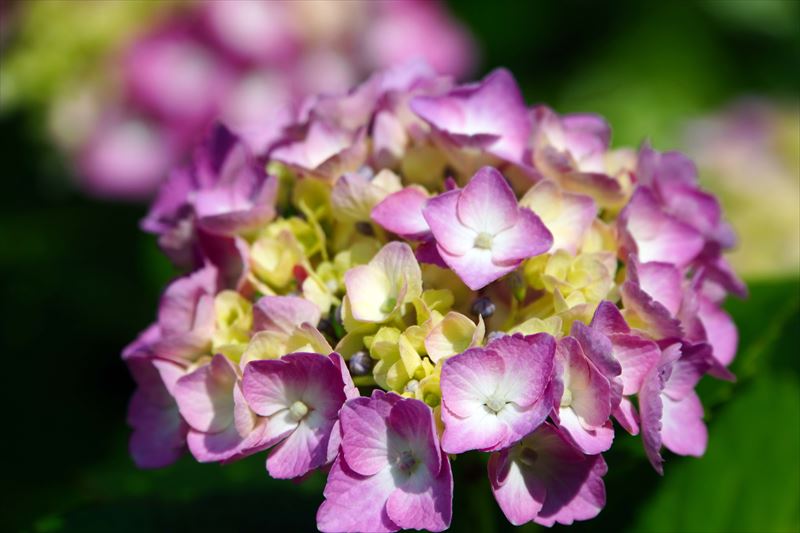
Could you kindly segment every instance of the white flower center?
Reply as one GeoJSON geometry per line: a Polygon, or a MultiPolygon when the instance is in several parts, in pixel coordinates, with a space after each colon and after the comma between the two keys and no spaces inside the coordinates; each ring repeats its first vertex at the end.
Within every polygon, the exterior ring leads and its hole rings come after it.
{"type": "Polygon", "coordinates": [[[487,400],[485,404],[487,408],[495,414],[500,412],[504,408],[507,403],[507,401],[492,397],[487,400]]]}
{"type": "Polygon", "coordinates": [[[309,410],[307,405],[301,401],[296,401],[290,406],[289,411],[291,416],[294,420],[299,422],[301,420],[305,417],[309,410]]]}
{"type": "Polygon", "coordinates": [[[486,232],[480,232],[476,237],[474,243],[474,247],[482,249],[490,249],[492,245],[493,236],[486,232]]]}
{"type": "Polygon", "coordinates": [[[417,460],[411,452],[406,450],[399,454],[396,460],[396,465],[398,469],[405,473],[410,473],[414,468],[417,464],[417,460]]]}

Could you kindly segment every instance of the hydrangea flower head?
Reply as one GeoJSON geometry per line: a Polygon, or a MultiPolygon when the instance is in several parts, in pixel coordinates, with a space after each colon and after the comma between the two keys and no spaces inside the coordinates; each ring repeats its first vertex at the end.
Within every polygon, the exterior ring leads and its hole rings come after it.
{"type": "Polygon", "coordinates": [[[378,73],[348,93],[319,96],[263,156],[254,157],[232,131],[218,128],[166,185],[146,223],[170,257],[193,270],[167,287],[157,319],[123,354],[139,384],[131,404],[132,452],[138,464],[155,468],[176,459],[185,445],[197,460],[226,462],[271,448],[266,471],[274,478],[299,478],[315,470],[329,471],[316,525],[323,531],[445,530],[452,520],[453,459],[454,469],[482,454],[489,464],[487,486],[511,523],[566,524],[595,517],[605,505],[606,453],[612,453],[618,430],[640,436],[645,454],[659,474],[664,471],[663,447],[678,455],[702,456],[708,443],[702,405],[695,389],[701,378],[734,379],[728,368],[736,352],[736,328],[722,307],[726,294],[745,292],[722,255],[733,243],[714,198],[698,186],[694,167],[677,154],[609,149],[610,127],[596,115],[559,116],[547,107],[527,108],[511,75],[500,69],[478,83],[461,86],[417,64],[378,73]]]}

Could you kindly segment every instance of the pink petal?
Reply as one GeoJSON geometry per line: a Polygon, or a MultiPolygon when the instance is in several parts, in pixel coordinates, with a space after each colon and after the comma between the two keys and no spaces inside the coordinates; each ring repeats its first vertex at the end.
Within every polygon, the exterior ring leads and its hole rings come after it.
{"type": "Polygon", "coordinates": [[[499,156],[512,161],[520,160],[530,133],[530,123],[521,93],[512,75],[506,69],[498,69],[489,74],[484,80],[479,83],[462,86],[442,96],[419,96],[413,99],[410,104],[413,111],[437,129],[460,139],[476,139],[482,136],[492,140],[487,143],[490,151],[499,156]]]}
{"type": "Polygon", "coordinates": [[[360,475],[367,476],[374,475],[389,465],[388,452],[389,441],[387,420],[393,405],[399,400],[393,395],[373,394],[372,398],[364,397],[353,399],[345,403],[340,414],[340,420],[342,427],[342,453],[351,469],[360,475]]]}
{"type": "Polygon", "coordinates": [[[560,426],[583,452],[590,455],[595,455],[610,449],[614,438],[614,433],[613,426],[609,420],[600,426],[592,426],[590,430],[582,423],[576,414],[575,410],[568,408],[566,409],[562,408],[559,412],[559,418],[560,426]]]}
{"type": "Polygon", "coordinates": [[[657,302],[664,306],[672,316],[677,316],[682,301],[682,274],[674,265],[667,263],[650,262],[638,264],[636,271],[638,275],[638,282],[641,289],[657,302]]]}
{"type": "Polygon", "coordinates": [[[374,221],[385,229],[405,238],[418,239],[429,233],[428,224],[423,215],[423,209],[428,199],[426,192],[420,188],[414,187],[406,187],[400,191],[390,194],[372,209],[371,217],[374,221]]]}
{"type": "Polygon", "coordinates": [[[443,531],[449,527],[452,515],[452,501],[453,481],[449,461],[445,453],[440,453],[441,471],[435,476],[425,468],[418,468],[411,477],[391,493],[386,504],[386,511],[390,519],[402,529],[423,529],[431,531],[443,531]]]}
{"type": "Polygon", "coordinates": [[[701,235],[691,227],[664,213],[651,192],[643,186],[636,189],[632,198],[619,217],[623,229],[633,241],[633,248],[642,262],[653,261],[671,263],[679,267],[685,266],[694,259],[704,246],[704,241],[701,235]]]}
{"type": "Polygon", "coordinates": [[[703,407],[696,393],[692,392],[681,400],[675,401],[665,395],[662,395],[663,407],[662,426],[661,435],[664,446],[674,453],[681,455],[701,456],[705,453],[708,437],[707,429],[703,421],[703,407]]]}
{"type": "Polygon", "coordinates": [[[662,353],[655,342],[632,335],[611,335],[610,338],[612,343],[614,356],[620,363],[622,367],[621,377],[623,385],[622,394],[629,395],[638,393],[648,372],[657,364],[662,353]]]}
{"type": "Polygon", "coordinates": [[[538,216],[528,209],[522,208],[519,212],[519,218],[514,226],[495,235],[492,242],[492,258],[495,263],[506,264],[510,262],[517,262],[546,252],[552,247],[553,239],[552,235],[541,221],[538,216]]]}
{"type": "Polygon", "coordinates": [[[477,232],[465,226],[459,221],[457,213],[457,205],[460,194],[460,190],[453,190],[429,199],[423,211],[423,215],[439,247],[454,255],[462,255],[473,248],[477,232]]]}
{"type": "Polygon", "coordinates": [[[488,465],[488,470],[494,496],[505,516],[513,525],[518,526],[529,522],[535,518],[541,509],[546,498],[547,488],[538,477],[525,474],[519,464],[509,458],[509,450],[503,450],[491,454],[488,465]]]}
{"type": "Polygon", "coordinates": [[[504,380],[506,367],[503,359],[497,352],[474,348],[446,360],[442,367],[441,378],[442,402],[449,412],[458,417],[466,417],[485,412],[483,405],[486,399],[490,397],[504,380]]]}
{"type": "Polygon", "coordinates": [[[159,306],[159,325],[161,329],[162,336],[166,337],[183,334],[192,331],[208,329],[213,326],[212,302],[206,298],[215,294],[216,290],[217,270],[209,266],[174,281],[166,289],[159,306]]]}
{"type": "Polygon", "coordinates": [[[224,356],[217,354],[209,364],[203,366],[179,379],[175,388],[175,398],[182,415],[193,429],[203,432],[219,432],[233,425],[234,406],[233,389],[237,379],[237,375],[234,367],[224,356]]]}
{"type": "Polygon", "coordinates": [[[409,399],[396,403],[392,408],[388,418],[388,427],[402,440],[409,446],[414,456],[420,461],[424,462],[428,470],[435,475],[442,469],[441,454],[438,444],[438,436],[431,410],[425,403],[415,399],[409,399]]]}
{"type": "Polygon", "coordinates": [[[699,300],[699,311],[698,316],[704,328],[708,341],[713,348],[713,357],[724,366],[729,365],[734,359],[738,343],[738,332],[735,324],[727,313],[709,299],[701,296],[699,300]]]}
{"type": "Polygon", "coordinates": [[[273,331],[291,334],[295,328],[306,322],[315,327],[320,321],[320,312],[318,307],[304,298],[293,296],[264,296],[257,301],[253,308],[253,332],[262,331],[273,331]]]}
{"type": "Polygon", "coordinates": [[[621,400],[619,405],[613,410],[613,416],[627,432],[634,436],[639,433],[639,417],[637,412],[630,399],[623,397],[621,400]]]}
{"type": "Polygon", "coordinates": [[[325,498],[317,513],[317,526],[320,531],[334,533],[349,531],[366,531],[378,533],[399,531],[400,527],[390,519],[386,510],[386,503],[390,495],[395,489],[395,483],[390,469],[386,468],[371,476],[363,476],[349,468],[341,454],[332,465],[323,494],[325,498]]]}
{"type": "Polygon", "coordinates": [[[441,246],[438,246],[439,254],[444,261],[471,290],[478,290],[509,273],[513,271],[519,266],[519,262],[503,265],[499,265],[492,260],[492,253],[489,249],[474,248],[467,250],[463,255],[452,255],[441,246]]]}
{"type": "Polygon", "coordinates": [[[313,410],[298,424],[296,429],[282,442],[275,447],[267,459],[267,469],[272,477],[278,479],[289,479],[302,476],[326,463],[328,456],[328,443],[336,419],[327,418],[321,411],[313,410]]]}

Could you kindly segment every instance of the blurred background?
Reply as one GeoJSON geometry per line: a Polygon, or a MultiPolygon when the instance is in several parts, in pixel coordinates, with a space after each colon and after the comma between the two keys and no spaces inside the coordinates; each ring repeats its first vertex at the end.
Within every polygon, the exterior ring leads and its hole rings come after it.
{"type": "MultiPolygon", "coordinates": [[[[682,149],[697,160],[705,185],[720,196],[741,241],[731,260],[750,287],[750,299],[727,304],[741,332],[734,385],[705,379],[701,387],[710,433],[708,452],[701,460],[668,455],[664,479],[655,474],[646,461],[639,440],[620,434],[608,458],[607,506],[596,520],[575,525],[572,530],[663,531],[800,531],[800,125],[800,1],[744,0],[677,2],[465,2],[267,4],[270,9],[231,16],[230,2],[185,2],[0,0],[0,159],[5,193],[0,196],[0,340],[6,363],[2,391],[8,425],[3,439],[2,528],[12,531],[249,531],[282,527],[292,531],[312,531],[324,479],[318,474],[301,483],[274,482],[265,473],[262,454],[228,466],[196,464],[189,456],[163,471],[138,471],[128,457],[125,410],[134,385],[118,354],[154,317],[159,292],[175,271],[137,224],[165,168],[182,158],[208,117],[221,113],[255,144],[267,142],[270,132],[252,128],[247,118],[279,124],[283,107],[297,105],[294,93],[345,87],[406,54],[426,53],[437,66],[464,79],[476,78],[498,66],[507,66],[520,81],[529,103],[546,102],[560,112],[596,112],[605,115],[614,129],[613,145],[638,145],[646,138],[659,150],[682,149]],[[180,72],[177,90],[158,85],[177,68],[180,72]],[[161,57],[155,67],[139,59],[144,52],[161,57]],[[195,86],[214,88],[196,95],[195,86]]],[[[456,467],[453,531],[512,531],[494,502],[484,472],[456,467]]]]}

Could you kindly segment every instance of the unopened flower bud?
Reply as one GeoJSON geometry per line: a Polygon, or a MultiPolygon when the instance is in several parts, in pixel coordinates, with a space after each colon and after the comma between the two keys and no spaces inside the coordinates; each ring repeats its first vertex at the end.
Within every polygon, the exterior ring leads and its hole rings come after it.
{"type": "Polygon", "coordinates": [[[363,376],[371,373],[374,361],[366,351],[358,351],[352,355],[348,362],[348,366],[352,376],[363,376]]]}
{"type": "Polygon", "coordinates": [[[489,298],[485,297],[480,297],[474,301],[471,307],[471,311],[473,314],[482,316],[485,319],[487,319],[493,315],[496,309],[495,305],[489,298]]]}

